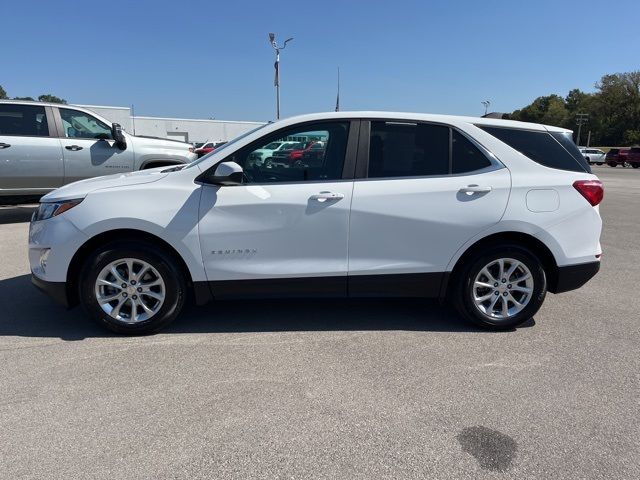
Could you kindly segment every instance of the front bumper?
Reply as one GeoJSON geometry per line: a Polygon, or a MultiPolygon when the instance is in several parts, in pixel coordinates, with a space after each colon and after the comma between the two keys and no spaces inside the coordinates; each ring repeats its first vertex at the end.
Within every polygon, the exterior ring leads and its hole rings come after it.
{"type": "Polygon", "coordinates": [[[585,263],[558,267],[557,276],[554,283],[548,287],[551,293],[562,293],[579,288],[585,284],[598,273],[601,261],[599,261],[585,263]]]}
{"type": "Polygon", "coordinates": [[[54,282],[46,281],[32,274],[31,279],[33,285],[48,295],[57,303],[67,308],[71,307],[68,299],[66,282],[54,282]]]}

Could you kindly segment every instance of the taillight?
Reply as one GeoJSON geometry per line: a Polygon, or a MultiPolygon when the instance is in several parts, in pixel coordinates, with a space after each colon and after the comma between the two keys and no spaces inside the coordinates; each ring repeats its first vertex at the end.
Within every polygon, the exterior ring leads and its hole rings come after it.
{"type": "Polygon", "coordinates": [[[598,205],[603,200],[604,190],[602,182],[598,180],[578,180],[573,183],[573,187],[593,206],[598,205]]]}

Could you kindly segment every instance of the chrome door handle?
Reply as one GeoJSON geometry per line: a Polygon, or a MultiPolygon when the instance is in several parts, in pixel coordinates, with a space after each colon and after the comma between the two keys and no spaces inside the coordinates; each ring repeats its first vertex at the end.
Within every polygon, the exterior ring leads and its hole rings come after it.
{"type": "Polygon", "coordinates": [[[70,146],[69,146],[64,147],[68,150],[74,151],[78,151],[83,149],[83,147],[76,145],[72,145],[70,146]]]}
{"type": "Polygon", "coordinates": [[[471,195],[475,193],[487,193],[491,191],[493,187],[489,186],[481,186],[474,184],[468,186],[460,188],[460,192],[465,193],[469,195],[471,195]]]}
{"type": "Polygon", "coordinates": [[[344,198],[344,194],[325,191],[312,195],[309,199],[316,200],[321,203],[327,201],[334,200],[338,200],[344,198]]]}
{"type": "Polygon", "coordinates": [[[0,149],[3,149],[8,148],[12,145],[5,143],[0,143],[0,149]]]}

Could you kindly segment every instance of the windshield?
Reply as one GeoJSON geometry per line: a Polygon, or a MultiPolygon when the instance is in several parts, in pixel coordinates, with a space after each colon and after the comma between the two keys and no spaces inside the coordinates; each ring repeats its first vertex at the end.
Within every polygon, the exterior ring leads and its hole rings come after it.
{"type": "Polygon", "coordinates": [[[270,124],[266,123],[241,135],[218,147],[213,151],[205,155],[189,164],[186,168],[191,168],[206,159],[210,156],[219,152],[223,150],[248,136],[270,124]]]}

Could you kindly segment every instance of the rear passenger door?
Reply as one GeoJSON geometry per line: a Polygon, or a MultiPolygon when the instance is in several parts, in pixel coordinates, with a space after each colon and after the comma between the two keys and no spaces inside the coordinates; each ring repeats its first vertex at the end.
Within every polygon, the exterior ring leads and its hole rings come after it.
{"type": "Polygon", "coordinates": [[[34,104],[0,103],[0,188],[3,194],[10,195],[42,194],[62,185],[64,173],[63,159],[60,141],[56,138],[52,127],[53,119],[50,107],[34,104]]]}
{"type": "Polygon", "coordinates": [[[386,294],[408,296],[430,296],[438,294],[441,279],[451,258],[465,242],[499,221],[506,207],[511,184],[509,171],[467,136],[454,128],[439,124],[374,121],[362,123],[356,178],[354,185],[350,225],[349,252],[349,294],[386,294]]]}
{"type": "Polygon", "coordinates": [[[63,150],[65,167],[65,175],[64,184],[87,178],[117,173],[133,171],[134,163],[133,146],[129,144],[126,149],[122,150],[116,145],[112,137],[110,126],[88,113],[70,108],[60,107],[55,109],[59,114],[57,118],[63,150]]]}

